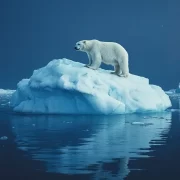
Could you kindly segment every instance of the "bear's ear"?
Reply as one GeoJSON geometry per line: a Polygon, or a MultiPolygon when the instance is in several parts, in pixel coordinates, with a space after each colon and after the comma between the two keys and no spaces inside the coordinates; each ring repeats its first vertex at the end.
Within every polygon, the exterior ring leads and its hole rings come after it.
{"type": "Polygon", "coordinates": [[[86,44],[86,41],[84,39],[83,43],[86,44]]]}

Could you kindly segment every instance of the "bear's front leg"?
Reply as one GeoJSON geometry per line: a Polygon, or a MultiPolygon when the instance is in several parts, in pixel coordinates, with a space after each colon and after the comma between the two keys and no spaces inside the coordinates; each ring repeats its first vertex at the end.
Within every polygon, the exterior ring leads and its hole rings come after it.
{"type": "Polygon", "coordinates": [[[92,64],[91,65],[87,65],[86,67],[91,69],[96,70],[100,67],[101,63],[102,59],[101,61],[101,56],[99,55],[95,55],[92,60],[92,64]]]}
{"type": "Polygon", "coordinates": [[[90,69],[97,70],[99,68],[87,65],[84,66],[90,69]]]}
{"type": "Polygon", "coordinates": [[[86,65],[83,66],[86,67],[88,68],[89,66],[89,64],[86,64],[86,65]]]}
{"type": "Polygon", "coordinates": [[[89,64],[84,65],[84,67],[88,67],[91,66],[92,62],[92,60],[91,56],[87,53],[89,61],[89,64]]]}

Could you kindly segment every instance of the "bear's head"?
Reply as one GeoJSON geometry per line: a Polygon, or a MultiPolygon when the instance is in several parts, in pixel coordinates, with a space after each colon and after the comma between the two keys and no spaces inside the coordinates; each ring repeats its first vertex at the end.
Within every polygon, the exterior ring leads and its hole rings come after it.
{"type": "Polygon", "coordinates": [[[94,47],[99,43],[99,41],[95,39],[91,40],[83,40],[79,41],[76,43],[74,48],[76,49],[74,50],[81,51],[86,52],[86,53],[90,52],[93,48],[94,47]]]}
{"type": "Polygon", "coordinates": [[[85,40],[81,40],[83,41],[80,41],[76,43],[74,48],[76,49],[74,50],[83,51],[85,52],[87,49],[87,41],[85,40]]]}

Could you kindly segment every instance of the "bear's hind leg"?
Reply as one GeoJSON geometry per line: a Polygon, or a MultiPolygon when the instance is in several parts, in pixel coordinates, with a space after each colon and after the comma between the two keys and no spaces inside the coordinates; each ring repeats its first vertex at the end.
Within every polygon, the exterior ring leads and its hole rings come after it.
{"type": "Polygon", "coordinates": [[[127,77],[126,78],[129,76],[129,72],[128,61],[126,61],[122,63],[121,66],[122,70],[122,74],[119,76],[123,77],[127,77]]]}
{"type": "Polygon", "coordinates": [[[120,65],[118,63],[114,65],[114,72],[111,72],[111,74],[114,74],[120,76],[122,72],[121,73],[120,65]]]}

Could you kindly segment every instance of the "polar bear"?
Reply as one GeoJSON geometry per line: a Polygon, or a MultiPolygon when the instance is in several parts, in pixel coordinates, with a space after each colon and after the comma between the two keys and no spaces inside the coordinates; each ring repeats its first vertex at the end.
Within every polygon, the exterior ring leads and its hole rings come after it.
{"type": "Polygon", "coordinates": [[[97,40],[83,40],[78,42],[77,42],[75,46],[75,49],[79,51],[86,52],[88,56],[89,60],[89,64],[85,66],[94,70],[97,70],[100,66],[102,62],[106,64],[109,64],[114,66],[114,72],[111,73],[123,77],[128,77],[129,73],[128,54],[126,50],[119,44],[114,42],[104,42],[97,40]]]}

